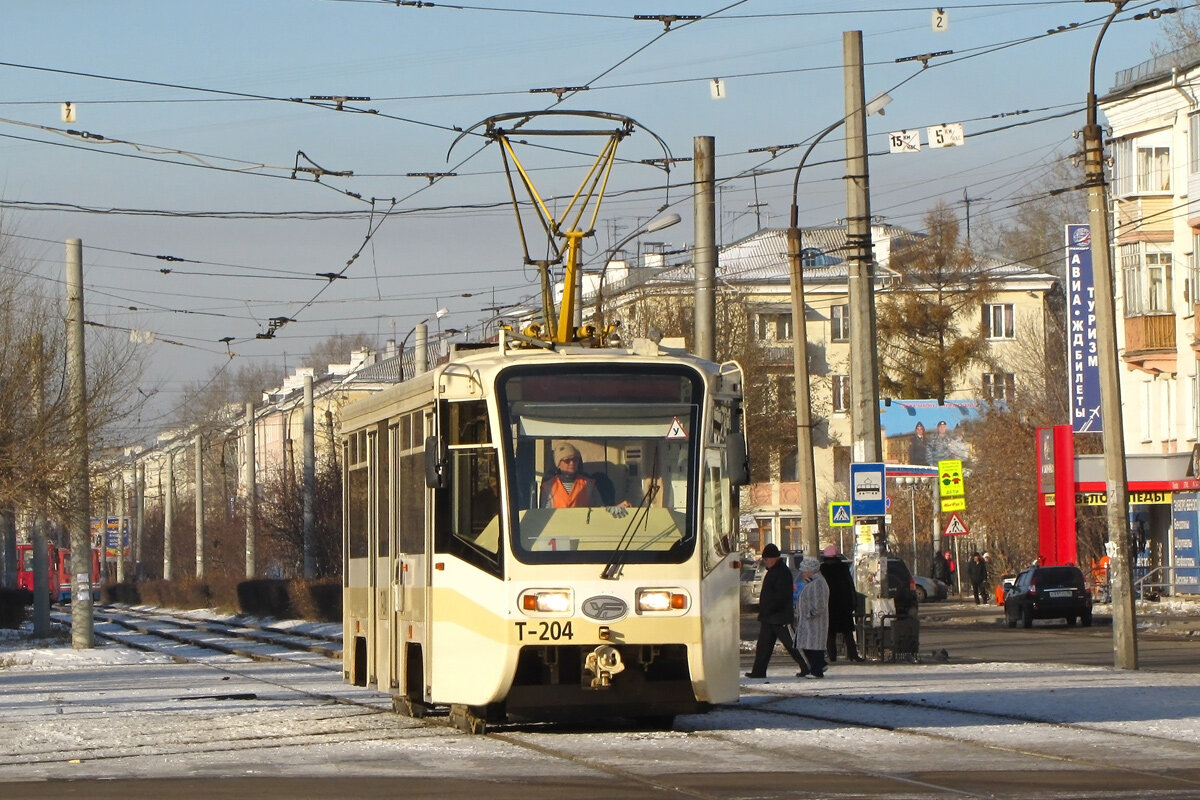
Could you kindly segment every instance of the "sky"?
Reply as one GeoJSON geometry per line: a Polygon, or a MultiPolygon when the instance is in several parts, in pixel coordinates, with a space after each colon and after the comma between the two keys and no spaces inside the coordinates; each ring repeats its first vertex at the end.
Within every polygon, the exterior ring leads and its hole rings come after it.
{"type": "MultiPolygon", "coordinates": [[[[780,754],[804,754],[804,764],[784,764],[809,776],[848,768],[873,770],[880,775],[908,774],[926,765],[987,775],[1017,771],[1085,769],[1087,762],[1160,777],[1172,770],[1193,770],[1200,737],[1200,676],[1188,673],[1119,670],[1054,664],[1010,663],[836,664],[823,682],[793,678],[791,672],[743,682],[741,702],[704,715],[678,717],[673,732],[615,731],[511,732],[509,738],[576,754],[572,763],[494,738],[463,736],[447,726],[431,726],[390,713],[387,695],[342,683],[339,674],[218,656],[208,665],[175,662],[167,655],[142,653],[111,645],[76,651],[63,643],[33,648],[26,639],[0,638],[0,739],[6,743],[0,766],[0,783],[24,780],[215,777],[338,777],[352,764],[355,776],[427,777],[452,760],[455,778],[496,781],[588,777],[597,760],[640,775],[694,774],[778,769],[780,754]],[[1030,755],[1046,751],[1084,761],[1055,763],[1030,755]],[[999,719],[988,714],[1015,715],[1026,721],[999,719]],[[963,748],[972,741],[987,748],[963,748]]],[[[176,656],[197,656],[181,644],[176,656]]]]}
{"type": "MultiPolygon", "coordinates": [[[[945,4],[945,31],[932,31],[933,8],[869,0],[823,3],[788,0],[698,0],[674,6],[613,0],[600,6],[520,0],[449,5],[355,0],[212,0],[200,4],[151,0],[12,0],[5,4],[0,82],[0,219],[47,295],[62,297],[64,239],[83,240],[86,317],[119,337],[135,331],[150,368],[144,385],[169,407],[219,367],[269,363],[295,370],[301,355],[333,333],[369,335],[377,346],[403,339],[424,318],[435,333],[485,336],[484,322],[535,297],[538,283],[525,258],[497,145],[478,136],[477,124],[495,115],[544,109],[613,112],[639,123],[621,143],[592,238],[584,241],[584,264],[597,265],[607,249],[661,213],[680,212],[683,224],[640,238],[683,251],[692,241],[691,162],[682,160],[669,173],[643,159],[690,159],[696,136],[715,137],[720,243],[786,224],[793,177],[803,146],[843,116],[842,32],[862,30],[867,98],[887,91],[893,102],[868,122],[873,215],[914,230],[937,202],[1003,219],[1022,195],[1043,187],[1053,163],[1077,150],[1091,49],[1110,4],[1079,0],[945,4]],[[963,124],[963,146],[890,155],[888,133],[949,123],[963,124]],[[633,20],[633,16],[701,14],[697,21],[633,20]],[[61,120],[65,102],[73,104],[74,122],[61,120]],[[311,97],[370,98],[336,103],[311,97]],[[531,91],[586,86],[581,92],[531,91]]],[[[603,143],[596,137],[535,137],[517,152],[541,196],[572,195],[603,143]]],[[[833,224],[845,215],[844,140],[836,131],[814,150],[800,179],[801,225],[833,224]]],[[[1172,18],[1131,20],[1156,5],[1132,1],[1102,42],[1096,86],[1106,92],[1116,71],[1143,62],[1172,18]]],[[[579,121],[542,117],[541,128],[579,127],[579,121]]],[[[533,258],[545,250],[526,219],[533,258]]]]}

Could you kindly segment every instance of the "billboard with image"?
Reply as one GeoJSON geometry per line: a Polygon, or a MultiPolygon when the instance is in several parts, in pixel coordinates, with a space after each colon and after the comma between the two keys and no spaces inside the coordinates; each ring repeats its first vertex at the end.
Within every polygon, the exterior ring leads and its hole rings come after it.
{"type": "Polygon", "coordinates": [[[898,400],[883,400],[880,405],[880,423],[885,462],[935,466],[942,460],[955,459],[969,462],[971,455],[971,428],[984,412],[985,402],[979,399],[951,400],[940,401],[932,399],[898,400]]]}

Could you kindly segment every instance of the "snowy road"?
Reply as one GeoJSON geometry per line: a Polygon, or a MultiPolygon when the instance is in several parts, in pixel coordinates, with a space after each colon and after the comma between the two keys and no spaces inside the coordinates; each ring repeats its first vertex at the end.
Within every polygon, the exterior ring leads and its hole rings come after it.
{"type": "Polygon", "coordinates": [[[54,793],[97,798],[143,796],[358,796],[566,798],[983,797],[1021,798],[1200,797],[1200,675],[1030,664],[839,664],[823,682],[789,678],[745,682],[741,702],[702,716],[680,717],[671,733],[628,729],[510,728],[485,736],[466,736],[439,720],[418,721],[392,714],[387,696],[346,685],[326,670],[218,655],[191,664],[109,645],[79,652],[65,647],[0,650],[0,798],[46,797],[49,786],[28,781],[55,781],[54,793]]]}

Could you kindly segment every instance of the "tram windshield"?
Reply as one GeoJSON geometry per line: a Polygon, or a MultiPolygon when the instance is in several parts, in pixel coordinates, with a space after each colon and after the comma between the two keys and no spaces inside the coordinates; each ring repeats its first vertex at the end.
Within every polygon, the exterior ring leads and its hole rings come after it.
{"type": "Polygon", "coordinates": [[[627,564],[683,561],[693,551],[695,479],[702,384],[696,374],[684,368],[618,368],[610,364],[567,369],[559,363],[552,368],[522,368],[502,379],[500,392],[509,486],[513,496],[512,548],[519,559],[528,562],[611,563],[615,558],[627,564]]]}

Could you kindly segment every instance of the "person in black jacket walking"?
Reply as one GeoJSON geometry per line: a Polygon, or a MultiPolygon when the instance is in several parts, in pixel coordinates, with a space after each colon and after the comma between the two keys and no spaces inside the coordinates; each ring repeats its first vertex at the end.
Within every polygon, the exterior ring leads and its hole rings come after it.
{"type": "Polygon", "coordinates": [[[855,638],[855,617],[856,593],[848,562],[841,557],[839,548],[835,545],[830,545],[823,550],[823,558],[820,565],[820,571],[829,587],[829,622],[826,648],[828,661],[832,663],[837,661],[837,635],[841,633],[848,659],[855,662],[861,662],[865,659],[859,655],[855,638]]]}
{"type": "Polygon", "coordinates": [[[766,678],[766,670],[777,640],[783,643],[786,650],[801,668],[801,674],[809,672],[809,668],[801,653],[797,651],[789,627],[794,621],[793,593],[794,579],[789,568],[781,561],[779,548],[773,543],[768,543],[762,551],[762,560],[767,568],[762,584],[758,617],[760,624],[760,633],[756,648],[755,660],[751,672],[745,673],[748,678],[766,678]]]}

